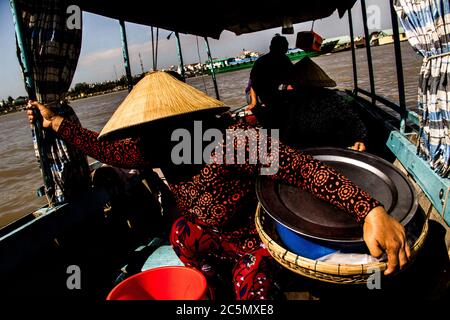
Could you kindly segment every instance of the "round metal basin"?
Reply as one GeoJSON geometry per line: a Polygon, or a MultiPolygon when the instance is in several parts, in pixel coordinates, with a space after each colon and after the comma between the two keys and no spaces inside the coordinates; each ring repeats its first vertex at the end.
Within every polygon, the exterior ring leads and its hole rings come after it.
{"type": "MultiPolygon", "coordinates": [[[[347,244],[362,242],[362,225],[357,223],[350,215],[322,200],[316,198],[306,191],[273,180],[269,177],[262,176],[257,181],[256,190],[259,201],[266,212],[277,222],[298,234],[312,239],[347,244]]],[[[379,157],[372,154],[337,148],[316,148],[304,150],[315,158],[334,168],[382,203],[388,213],[405,227],[417,211],[418,204],[415,191],[408,179],[401,171],[390,163],[379,157]]]]}

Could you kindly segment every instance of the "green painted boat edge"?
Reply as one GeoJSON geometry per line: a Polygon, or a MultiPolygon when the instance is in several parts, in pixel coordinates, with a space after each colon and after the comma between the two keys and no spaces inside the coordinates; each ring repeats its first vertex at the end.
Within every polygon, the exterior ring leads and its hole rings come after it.
{"type": "Polygon", "coordinates": [[[417,148],[402,134],[398,131],[391,131],[390,135],[386,144],[400,162],[427,196],[435,208],[441,215],[447,225],[450,225],[450,206],[447,205],[449,201],[450,191],[450,179],[442,178],[430,167],[429,163],[422,159],[417,154],[417,148]]]}
{"type": "MultiPolygon", "coordinates": [[[[253,67],[254,64],[256,60],[254,61],[249,62],[228,66],[218,68],[216,67],[215,66],[214,70],[216,74],[236,71],[253,67]]],[[[299,53],[287,54],[288,58],[292,61],[296,61],[301,59],[305,57],[311,57],[309,58],[315,57],[320,55],[320,53],[312,52],[306,52],[304,51],[299,53]]],[[[209,68],[206,72],[210,76],[211,72],[209,68]]]]}

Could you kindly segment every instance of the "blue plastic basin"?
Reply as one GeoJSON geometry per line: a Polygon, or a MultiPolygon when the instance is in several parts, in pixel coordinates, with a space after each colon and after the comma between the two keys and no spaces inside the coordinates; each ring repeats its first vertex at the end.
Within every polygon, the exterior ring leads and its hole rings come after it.
{"type": "Polygon", "coordinates": [[[343,252],[348,252],[357,253],[364,252],[364,243],[338,244],[317,240],[313,240],[300,235],[299,234],[276,222],[276,229],[282,241],[289,250],[299,256],[315,260],[324,256],[338,251],[343,252]]]}

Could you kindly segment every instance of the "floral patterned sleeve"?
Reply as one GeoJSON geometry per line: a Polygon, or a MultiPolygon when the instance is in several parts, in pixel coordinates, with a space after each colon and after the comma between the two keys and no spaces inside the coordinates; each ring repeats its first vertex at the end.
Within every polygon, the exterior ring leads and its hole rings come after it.
{"type": "Polygon", "coordinates": [[[80,125],[67,120],[63,120],[59,128],[57,133],[61,138],[75,146],[87,155],[106,164],[123,168],[142,168],[147,166],[150,164],[144,160],[143,152],[140,146],[139,140],[126,139],[110,141],[98,141],[98,133],[97,133],[84,128],[80,125]]]}
{"type": "Polygon", "coordinates": [[[280,143],[279,150],[279,171],[271,178],[283,181],[288,184],[297,186],[312,193],[316,197],[321,199],[345,211],[355,217],[358,222],[362,222],[368,213],[374,208],[381,205],[380,202],[373,198],[367,193],[353,183],[343,175],[319,161],[314,159],[312,156],[280,143]]]}
{"type": "MultiPolygon", "coordinates": [[[[272,145],[269,137],[267,145],[272,147],[271,152],[272,158],[275,151],[278,151],[278,157],[279,161],[278,170],[272,174],[267,176],[283,182],[287,184],[299,187],[310,192],[316,197],[321,199],[343,210],[353,216],[358,222],[362,222],[368,213],[374,208],[381,205],[379,201],[373,198],[367,193],[337,171],[312,157],[312,156],[279,142],[272,145]]],[[[232,165],[240,172],[256,176],[260,174],[261,166],[260,152],[249,149],[251,133],[249,137],[247,130],[247,136],[239,136],[235,141],[234,148],[243,144],[246,146],[246,153],[248,157],[245,164],[232,165]],[[252,158],[252,152],[254,157],[258,159],[258,165],[253,164],[247,160],[252,158]]],[[[253,128],[256,137],[252,137],[260,142],[260,131],[253,128]]]]}

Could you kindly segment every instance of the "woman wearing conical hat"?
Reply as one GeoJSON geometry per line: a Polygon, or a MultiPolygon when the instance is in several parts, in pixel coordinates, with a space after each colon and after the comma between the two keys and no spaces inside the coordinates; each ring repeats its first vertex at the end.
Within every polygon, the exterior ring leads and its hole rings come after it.
{"type": "Polygon", "coordinates": [[[353,99],[342,92],[329,89],[336,86],[335,81],[328,76],[323,69],[307,56],[294,64],[289,82],[289,90],[285,89],[279,91],[279,99],[263,106],[254,94],[246,110],[254,114],[261,125],[268,128],[279,128],[282,140],[289,145],[301,148],[306,148],[322,146],[349,148],[360,151],[365,151],[368,137],[366,126],[352,105],[353,99]]]}
{"type": "MultiPolygon", "coordinates": [[[[268,155],[262,157],[250,141],[262,142],[264,135],[259,131],[244,125],[229,125],[218,114],[226,110],[222,103],[163,72],[155,72],[144,77],[134,88],[118,108],[99,135],[67,120],[37,102],[31,102],[32,107],[38,107],[44,119],[43,126],[56,132],[62,138],[78,147],[91,157],[111,165],[132,168],[160,167],[176,200],[181,216],[173,223],[170,239],[176,253],[185,264],[203,272],[213,286],[218,279],[233,279],[228,284],[233,290],[235,299],[274,299],[279,291],[274,283],[277,275],[275,263],[260,240],[254,225],[254,214],[256,205],[255,182],[257,176],[263,172],[272,178],[307,190],[316,196],[341,208],[363,224],[364,238],[372,254],[379,257],[386,250],[388,254],[388,274],[405,265],[408,259],[409,251],[403,227],[386,213],[380,203],[337,172],[306,154],[270,139],[266,142],[271,148],[268,155]],[[210,141],[219,132],[221,136],[214,149],[203,148],[195,138],[198,134],[199,124],[211,131],[204,131],[203,142],[210,141]],[[191,153],[185,149],[180,153],[180,137],[191,132],[191,153]],[[263,171],[268,164],[267,159],[277,164],[272,172],[263,171]],[[246,156],[238,161],[240,150],[244,150],[246,156]],[[324,185],[333,185],[333,190],[325,191],[324,185]],[[230,151],[234,157],[226,158],[230,151]],[[233,134],[235,139],[227,139],[233,134]]],[[[30,111],[29,118],[34,119],[30,111]]]]}

